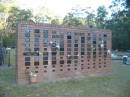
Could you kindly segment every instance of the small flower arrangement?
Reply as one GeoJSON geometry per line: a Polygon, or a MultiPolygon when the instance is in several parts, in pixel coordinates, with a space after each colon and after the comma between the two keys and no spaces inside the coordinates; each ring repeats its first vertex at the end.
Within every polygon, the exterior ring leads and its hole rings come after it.
{"type": "Polygon", "coordinates": [[[26,70],[26,73],[31,77],[36,77],[38,75],[34,72],[36,71],[35,68],[30,68],[26,70]]]}
{"type": "Polygon", "coordinates": [[[37,81],[37,75],[35,71],[36,71],[35,68],[28,68],[30,69],[26,69],[26,73],[28,76],[30,84],[31,83],[36,83],[37,81]]]}

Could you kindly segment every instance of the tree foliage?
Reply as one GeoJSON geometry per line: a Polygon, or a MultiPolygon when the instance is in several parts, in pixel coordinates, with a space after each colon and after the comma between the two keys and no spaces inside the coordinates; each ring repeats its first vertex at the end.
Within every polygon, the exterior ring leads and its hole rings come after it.
{"type": "Polygon", "coordinates": [[[16,7],[12,7],[10,11],[9,12],[10,14],[8,18],[7,17],[7,22],[9,26],[11,26],[12,31],[13,30],[16,30],[16,25],[18,22],[19,21],[23,21],[21,20],[25,21],[29,21],[32,17],[33,16],[31,11],[30,10],[26,10],[22,9],[22,10],[16,7]]]}
{"type": "Polygon", "coordinates": [[[51,20],[51,24],[58,24],[56,25],[60,24],[60,21],[58,17],[56,17],[51,20]]]}
{"type": "Polygon", "coordinates": [[[96,11],[90,8],[91,7],[85,8],[81,8],[77,6],[78,7],[73,8],[70,12],[66,14],[62,20],[58,17],[57,16],[53,17],[48,10],[44,7],[40,8],[40,12],[34,15],[32,11],[28,9],[21,9],[17,7],[16,7],[10,3],[10,1],[12,2],[15,0],[5,0],[4,2],[0,2],[0,22],[1,20],[0,27],[0,36],[4,38],[3,39],[4,46],[15,46],[15,42],[16,36],[15,38],[16,28],[17,22],[21,20],[27,21],[32,20],[35,22],[47,23],[56,24],[62,24],[72,26],[79,26],[83,25],[88,26],[96,26],[96,27],[104,29],[104,28],[109,29],[112,31],[112,48],[114,49],[125,50],[130,49],[130,25],[130,0],[112,0],[112,3],[109,8],[111,11],[111,17],[110,15],[108,19],[108,13],[106,8],[104,7],[106,6],[99,6],[96,11]]]}
{"type": "Polygon", "coordinates": [[[1,12],[0,17],[1,22],[0,25],[0,43],[1,43],[3,39],[4,46],[11,46],[11,43],[13,47],[15,45],[15,41],[16,37],[13,37],[16,32],[17,27],[16,26],[18,22],[19,21],[23,20],[26,21],[30,20],[32,17],[33,16],[31,10],[27,10],[21,9],[18,8],[13,6],[13,5],[8,6],[8,4],[6,3],[1,3],[0,6],[1,4],[0,9],[0,14],[1,12]],[[7,41],[8,39],[8,43],[7,41]]]}
{"type": "Polygon", "coordinates": [[[73,13],[69,13],[64,17],[63,22],[64,25],[74,26],[78,26],[82,25],[82,22],[81,22],[79,17],[74,16],[74,14],[73,13]]]}
{"type": "Polygon", "coordinates": [[[97,12],[96,23],[98,28],[104,28],[106,23],[106,19],[108,12],[106,10],[105,6],[99,6],[97,10],[97,12]]]}
{"type": "Polygon", "coordinates": [[[112,44],[113,49],[126,50],[130,49],[130,37],[129,39],[130,35],[130,26],[129,28],[130,23],[130,19],[129,10],[128,11],[126,7],[127,3],[121,0],[116,0],[112,2],[115,4],[116,4],[116,6],[112,6],[111,9],[114,7],[118,7],[120,6],[117,4],[122,4],[124,7],[124,9],[119,9],[117,12],[117,10],[113,12],[111,16],[112,18],[106,21],[106,28],[111,29],[112,31],[112,42],[113,46],[112,44]]]}

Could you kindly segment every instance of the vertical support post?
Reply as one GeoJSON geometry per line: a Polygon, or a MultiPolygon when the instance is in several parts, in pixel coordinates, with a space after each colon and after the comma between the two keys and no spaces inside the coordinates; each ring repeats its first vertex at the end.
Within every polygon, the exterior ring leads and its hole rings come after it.
{"type": "Polygon", "coordinates": [[[8,57],[8,67],[10,67],[11,66],[10,61],[10,52],[11,48],[7,48],[6,51],[7,49],[8,57]]]}
{"type": "Polygon", "coordinates": [[[9,56],[8,67],[10,67],[10,49],[9,52],[9,56]]]}
{"type": "Polygon", "coordinates": [[[3,47],[3,35],[1,31],[0,36],[0,47],[3,47]]]}

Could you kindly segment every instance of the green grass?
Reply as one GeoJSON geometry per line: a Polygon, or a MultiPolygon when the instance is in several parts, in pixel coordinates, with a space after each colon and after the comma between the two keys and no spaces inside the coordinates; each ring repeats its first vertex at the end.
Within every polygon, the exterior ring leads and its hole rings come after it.
{"type": "Polygon", "coordinates": [[[122,65],[121,61],[113,61],[113,67],[112,74],[107,76],[97,77],[88,77],[74,80],[62,81],[55,82],[41,83],[29,85],[19,85],[15,84],[15,68],[13,67],[0,67],[0,97],[130,97],[130,66],[122,65]]]}

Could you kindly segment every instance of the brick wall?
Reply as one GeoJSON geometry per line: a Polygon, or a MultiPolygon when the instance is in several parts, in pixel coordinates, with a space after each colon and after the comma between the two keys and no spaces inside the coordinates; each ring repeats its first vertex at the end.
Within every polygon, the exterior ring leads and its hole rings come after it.
{"type": "Polygon", "coordinates": [[[17,78],[17,83],[22,84],[45,81],[59,80],[64,79],[76,77],[93,76],[95,76],[99,74],[105,74],[111,72],[111,57],[110,53],[111,49],[111,31],[102,29],[91,28],[85,27],[70,27],[59,25],[45,24],[29,22],[19,22],[18,26],[17,39],[17,56],[16,61],[17,65],[16,72],[17,78]],[[31,72],[30,71],[35,75],[33,79],[32,79],[28,76],[27,72],[31,72]],[[29,81],[31,80],[35,80],[33,81],[29,81]]]}

